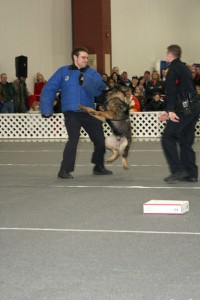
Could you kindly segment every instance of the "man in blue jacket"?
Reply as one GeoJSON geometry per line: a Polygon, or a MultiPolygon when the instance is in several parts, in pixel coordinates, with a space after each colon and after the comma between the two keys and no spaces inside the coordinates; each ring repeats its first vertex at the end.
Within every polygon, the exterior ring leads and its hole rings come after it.
{"type": "Polygon", "coordinates": [[[47,82],[42,91],[40,99],[40,103],[41,113],[43,117],[50,117],[53,113],[53,102],[59,89],[61,89],[61,103],[62,111],[64,114],[65,120],[65,124],[68,134],[68,140],[63,153],[63,159],[61,163],[61,167],[57,177],[68,179],[74,178],[70,173],[74,171],[77,146],[79,139],[81,126],[83,127],[88,134],[94,145],[94,151],[92,157],[92,161],[95,165],[93,171],[93,175],[109,175],[113,173],[104,167],[105,141],[102,125],[101,121],[98,120],[92,116],[80,110],[79,105],[81,105],[94,108],[94,97],[100,95],[105,86],[99,73],[88,66],[88,50],[83,47],[73,49],[72,56],[73,64],[61,67],[54,74],[47,82]]]}

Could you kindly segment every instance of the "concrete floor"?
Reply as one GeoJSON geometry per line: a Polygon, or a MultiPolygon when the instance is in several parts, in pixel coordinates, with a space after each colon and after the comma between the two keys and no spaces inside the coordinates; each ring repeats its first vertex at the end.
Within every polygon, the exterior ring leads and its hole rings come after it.
{"type": "MultiPolygon", "coordinates": [[[[0,141],[0,148],[0,267],[0,300],[144,300],[200,300],[200,294],[200,187],[199,183],[180,183],[169,185],[163,182],[163,177],[168,176],[168,168],[163,156],[159,141],[133,142],[129,158],[129,170],[125,171],[121,168],[119,159],[112,165],[106,166],[114,172],[114,176],[93,176],[90,161],[93,145],[89,142],[80,142],[77,155],[77,164],[73,180],[56,179],[64,145],[64,141],[39,141],[33,142],[0,141]],[[143,204],[151,199],[190,200],[190,211],[182,216],[162,215],[143,215],[143,204]]],[[[195,145],[197,152],[197,162],[200,163],[199,140],[195,145]]]]}

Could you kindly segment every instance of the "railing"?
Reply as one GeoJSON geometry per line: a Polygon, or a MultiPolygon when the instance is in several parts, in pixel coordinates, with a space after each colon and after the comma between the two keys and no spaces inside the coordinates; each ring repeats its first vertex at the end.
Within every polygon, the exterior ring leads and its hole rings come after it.
{"type": "MultiPolygon", "coordinates": [[[[51,118],[47,119],[42,118],[39,114],[0,114],[0,139],[67,139],[67,134],[64,123],[64,119],[63,114],[54,114],[51,118]]],[[[165,123],[159,122],[159,112],[143,112],[139,113],[131,113],[132,137],[139,138],[159,138],[161,135],[165,125],[165,123]]],[[[108,124],[104,123],[103,125],[105,136],[111,135],[111,130],[108,124]]],[[[200,137],[200,119],[196,126],[196,131],[195,133],[196,137],[200,137]]],[[[87,133],[81,128],[80,137],[83,138],[88,138],[87,133]]]]}

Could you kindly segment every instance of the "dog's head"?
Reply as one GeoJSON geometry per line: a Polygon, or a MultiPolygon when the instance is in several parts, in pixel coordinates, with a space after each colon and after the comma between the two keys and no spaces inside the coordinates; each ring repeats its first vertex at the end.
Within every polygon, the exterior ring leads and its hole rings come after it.
{"type": "Polygon", "coordinates": [[[124,91],[120,88],[115,88],[108,92],[107,94],[105,106],[105,110],[114,112],[117,117],[122,118],[123,118],[123,114],[128,112],[128,106],[126,102],[126,95],[124,91]]]}

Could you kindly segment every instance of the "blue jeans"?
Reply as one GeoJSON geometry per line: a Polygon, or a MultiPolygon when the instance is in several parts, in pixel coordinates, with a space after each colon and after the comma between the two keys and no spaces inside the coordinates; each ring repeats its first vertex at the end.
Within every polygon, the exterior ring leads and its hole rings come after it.
{"type": "Polygon", "coordinates": [[[14,113],[14,102],[4,102],[6,103],[1,103],[3,104],[0,110],[0,113],[14,113]]]}

